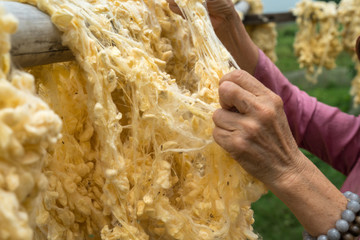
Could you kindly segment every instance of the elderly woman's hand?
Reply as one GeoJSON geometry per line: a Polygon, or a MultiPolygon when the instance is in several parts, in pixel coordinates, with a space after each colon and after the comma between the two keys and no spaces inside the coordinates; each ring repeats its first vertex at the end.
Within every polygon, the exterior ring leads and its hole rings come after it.
{"type": "Polygon", "coordinates": [[[220,102],[222,109],[217,110],[213,116],[213,120],[216,126],[213,133],[215,141],[226,150],[249,172],[267,185],[270,185],[277,181],[293,176],[294,173],[300,173],[305,166],[303,162],[302,154],[299,150],[290,130],[286,116],[283,109],[283,104],[281,98],[268,89],[250,75],[244,71],[234,71],[222,77],[219,89],[220,102]]]}
{"type": "MultiPolygon", "coordinates": [[[[232,55],[240,67],[242,69],[252,74],[253,74],[258,60],[258,48],[252,41],[248,35],[242,22],[231,0],[207,0],[206,3],[210,18],[214,29],[216,34],[223,44],[232,55]]],[[[166,0],[169,2],[169,6],[172,11],[178,14],[181,14],[181,12],[174,0],[166,0]]]]}
{"type": "Polygon", "coordinates": [[[315,165],[304,156],[298,148],[290,130],[283,108],[282,100],[245,71],[234,71],[221,78],[219,90],[220,102],[222,109],[217,110],[213,116],[215,127],[213,134],[215,141],[226,150],[241,164],[244,169],[267,185],[274,194],[288,206],[308,232],[314,236],[322,234],[334,226],[335,221],[339,219],[342,211],[346,208],[346,199],[336,187],[317,169],[315,165]]]}

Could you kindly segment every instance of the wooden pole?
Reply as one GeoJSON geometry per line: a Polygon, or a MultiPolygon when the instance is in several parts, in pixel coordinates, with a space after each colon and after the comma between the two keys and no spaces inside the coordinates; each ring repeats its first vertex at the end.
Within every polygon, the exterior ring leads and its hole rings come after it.
{"type": "MultiPolygon", "coordinates": [[[[16,66],[25,67],[48,64],[58,62],[69,61],[74,59],[74,57],[69,49],[61,44],[61,32],[53,25],[49,16],[33,6],[23,3],[4,1],[0,0],[0,5],[4,6],[6,11],[14,15],[19,20],[19,24],[17,32],[11,36],[11,42],[12,46],[11,53],[13,62],[16,66]]],[[[240,11],[245,15],[244,24],[249,25],[256,25],[271,22],[279,22],[294,21],[295,17],[290,13],[267,14],[259,15],[248,15],[249,5],[247,1],[241,1],[234,6],[239,11],[240,11]]]]}
{"type": "Polygon", "coordinates": [[[27,67],[66,61],[74,59],[73,55],[69,49],[61,44],[61,33],[52,23],[49,16],[36,8],[36,7],[26,4],[14,2],[1,1],[0,4],[4,6],[6,12],[13,14],[19,21],[18,29],[16,33],[11,36],[12,49],[11,50],[12,60],[16,66],[27,67]]]}

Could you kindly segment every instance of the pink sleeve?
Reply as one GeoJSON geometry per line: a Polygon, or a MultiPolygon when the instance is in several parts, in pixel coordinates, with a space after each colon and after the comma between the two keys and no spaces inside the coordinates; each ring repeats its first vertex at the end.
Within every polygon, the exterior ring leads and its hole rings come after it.
{"type": "Polygon", "coordinates": [[[311,152],[332,166],[346,175],[348,175],[353,168],[359,158],[360,140],[360,118],[343,113],[338,109],[318,102],[316,98],[311,97],[290,83],[282,74],[278,69],[265,55],[262,51],[260,51],[259,60],[254,76],[266,86],[281,97],[284,103],[284,108],[292,132],[299,146],[311,152]]]}

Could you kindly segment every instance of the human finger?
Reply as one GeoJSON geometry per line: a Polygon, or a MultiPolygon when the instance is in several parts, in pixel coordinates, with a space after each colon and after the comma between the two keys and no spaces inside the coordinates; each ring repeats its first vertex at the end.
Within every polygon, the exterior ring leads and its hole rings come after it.
{"type": "Polygon", "coordinates": [[[228,81],[232,82],[256,96],[264,95],[268,94],[270,90],[264,86],[264,85],[251,75],[247,72],[242,70],[235,70],[223,76],[219,83],[220,85],[224,82],[228,81]]]}
{"type": "Polygon", "coordinates": [[[238,126],[240,122],[240,118],[243,117],[238,113],[234,112],[224,109],[218,109],[214,112],[213,117],[213,121],[215,125],[219,127],[228,131],[234,131],[238,129],[238,126]]]}
{"type": "Polygon", "coordinates": [[[229,131],[217,126],[216,125],[213,131],[213,137],[216,143],[229,153],[235,160],[239,161],[239,157],[245,152],[248,147],[247,148],[247,143],[240,133],[238,132],[240,131],[229,131]]]}
{"type": "Polygon", "coordinates": [[[215,126],[215,128],[213,130],[213,137],[216,143],[224,149],[229,152],[232,152],[233,146],[233,135],[231,131],[229,131],[217,126],[215,126]]]}
{"type": "Polygon", "coordinates": [[[230,110],[235,108],[239,113],[245,113],[249,112],[251,108],[251,104],[256,104],[256,97],[249,92],[239,86],[233,82],[229,81],[223,81],[219,87],[219,97],[220,105],[225,109],[230,110]]]}

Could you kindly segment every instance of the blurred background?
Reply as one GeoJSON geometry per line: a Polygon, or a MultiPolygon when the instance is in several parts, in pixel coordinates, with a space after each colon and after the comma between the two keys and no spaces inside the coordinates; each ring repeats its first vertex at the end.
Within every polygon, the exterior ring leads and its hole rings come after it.
{"type": "MultiPolygon", "coordinates": [[[[289,10],[295,6],[295,4],[300,0],[263,0],[262,2],[264,6],[264,12],[267,13],[280,12],[284,12],[289,10]]],[[[336,0],[333,2],[339,3],[340,1],[341,0],[336,0]]],[[[326,2],[330,2],[329,0],[325,1],[326,2]]]]}
{"type": "Polygon", "coordinates": [[[284,12],[289,10],[294,7],[298,0],[263,0],[262,2],[264,7],[264,11],[265,13],[280,12],[284,12]]]}
{"type": "MultiPolygon", "coordinates": [[[[308,82],[305,78],[305,70],[300,70],[293,49],[294,38],[297,31],[297,27],[295,23],[277,24],[278,35],[276,51],[278,58],[276,64],[279,68],[290,81],[306,92],[320,101],[329,105],[337,107],[343,111],[355,115],[359,115],[360,111],[352,105],[352,98],[349,92],[352,80],[356,74],[353,63],[349,54],[343,51],[337,59],[337,67],[332,70],[326,70],[324,69],[316,84],[308,82]]],[[[259,233],[264,240],[270,240],[289,239],[293,240],[302,239],[302,227],[287,207],[270,192],[263,196],[260,200],[252,205],[255,213],[255,224],[254,226],[255,232],[259,233]]],[[[346,177],[306,151],[304,151],[307,157],[312,160],[327,177],[340,189],[346,177]]],[[[264,8],[264,12],[268,13],[275,12],[284,12],[294,7],[297,1],[291,0],[263,0],[264,8]]]]}

